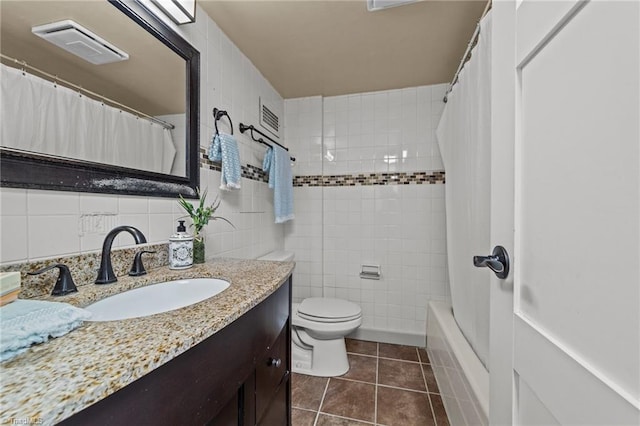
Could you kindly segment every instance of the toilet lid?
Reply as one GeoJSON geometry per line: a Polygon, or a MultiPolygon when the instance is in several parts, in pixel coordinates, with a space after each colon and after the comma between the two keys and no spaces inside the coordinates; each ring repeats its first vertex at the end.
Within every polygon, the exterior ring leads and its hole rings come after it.
{"type": "Polygon", "coordinates": [[[342,299],[322,298],[306,298],[298,307],[298,315],[303,318],[313,321],[324,322],[341,322],[356,319],[361,316],[361,308],[356,304],[342,299]]]}

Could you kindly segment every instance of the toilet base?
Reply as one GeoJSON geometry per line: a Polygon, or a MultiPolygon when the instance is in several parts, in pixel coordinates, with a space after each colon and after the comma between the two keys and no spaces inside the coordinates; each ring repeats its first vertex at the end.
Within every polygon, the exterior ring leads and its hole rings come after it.
{"type": "Polygon", "coordinates": [[[349,364],[346,351],[346,347],[344,338],[333,339],[329,340],[320,340],[312,338],[302,330],[298,330],[298,335],[302,341],[313,349],[307,349],[302,347],[294,342],[291,343],[292,347],[292,372],[321,377],[333,377],[343,375],[349,371],[349,364]]]}

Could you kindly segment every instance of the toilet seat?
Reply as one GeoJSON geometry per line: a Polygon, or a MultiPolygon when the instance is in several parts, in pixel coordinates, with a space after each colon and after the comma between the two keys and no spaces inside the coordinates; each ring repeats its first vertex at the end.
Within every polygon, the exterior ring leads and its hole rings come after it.
{"type": "Polygon", "coordinates": [[[345,300],[329,298],[308,298],[303,300],[297,308],[297,313],[300,318],[315,322],[326,323],[337,323],[346,322],[358,319],[362,316],[361,308],[356,304],[345,300]]]}

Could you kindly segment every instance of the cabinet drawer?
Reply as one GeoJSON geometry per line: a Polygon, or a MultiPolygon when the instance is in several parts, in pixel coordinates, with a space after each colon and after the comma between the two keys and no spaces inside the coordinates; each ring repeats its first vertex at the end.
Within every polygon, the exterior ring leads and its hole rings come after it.
{"type": "Polygon", "coordinates": [[[280,333],[275,342],[262,360],[256,367],[256,418],[260,419],[274,397],[278,387],[285,380],[288,375],[289,365],[287,353],[288,346],[287,331],[287,326],[285,326],[280,333]]]}

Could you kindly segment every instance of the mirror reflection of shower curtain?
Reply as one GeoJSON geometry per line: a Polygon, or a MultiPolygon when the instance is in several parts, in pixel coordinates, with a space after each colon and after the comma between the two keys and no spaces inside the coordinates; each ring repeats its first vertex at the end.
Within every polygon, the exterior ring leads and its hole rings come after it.
{"type": "Polygon", "coordinates": [[[436,132],[437,137],[445,168],[446,178],[445,192],[446,198],[447,245],[452,304],[456,320],[461,330],[482,362],[487,366],[489,355],[489,298],[490,270],[474,268],[472,261],[473,255],[490,253],[490,202],[491,104],[490,100],[491,86],[491,21],[490,13],[481,20],[478,43],[472,51],[472,56],[461,72],[457,83],[450,94],[436,132]]]}
{"type": "Polygon", "coordinates": [[[162,173],[170,173],[176,153],[170,130],[160,125],[92,99],[75,91],[22,71],[2,64],[0,117],[2,124],[0,144],[5,147],[51,155],[162,173]]]}

